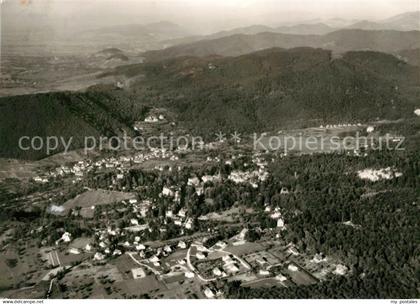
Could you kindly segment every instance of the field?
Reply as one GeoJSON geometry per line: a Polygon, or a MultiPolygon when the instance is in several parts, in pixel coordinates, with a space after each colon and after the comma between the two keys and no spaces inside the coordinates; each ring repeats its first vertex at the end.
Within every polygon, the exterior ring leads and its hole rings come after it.
{"type": "Polygon", "coordinates": [[[36,163],[27,162],[18,160],[0,158],[0,180],[8,178],[27,179],[34,177],[36,175],[35,171],[38,167],[36,163]]]}
{"type": "Polygon", "coordinates": [[[31,246],[28,246],[24,248],[8,247],[3,249],[0,256],[0,279],[0,290],[11,289],[17,289],[26,288],[35,284],[38,283],[38,278],[47,272],[45,268],[47,265],[43,263],[41,259],[38,258],[38,249],[32,245],[34,244],[27,244],[31,246]]]}
{"type": "Polygon", "coordinates": [[[288,269],[285,269],[284,272],[288,274],[292,279],[292,281],[296,283],[298,285],[308,285],[316,283],[317,281],[314,277],[309,274],[304,270],[302,268],[298,267],[298,271],[292,271],[288,269]]]}
{"type": "Polygon", "coordinates": [[[255,243],[245,243],[245,244],[237,246],[232,246],[226,247],[225,251],[229,252],[236,255],[241,256],[256,252],[261,251],[265,249],[261,244],[255,243]]]}
{"type": "Polygon", "coordinates": [[[85,217],[93,217],[94,211],[92,208],[94,206],[111,204],[119,201],[131,199],[135,198],[135,194],[114,191],[100,190],[89,190],[66,202],[63,206],[65,207],[65,211],[62,212],[62,214],[66,214],[70,210],[80,206],[81,210],[81,215],[85,217]]]}

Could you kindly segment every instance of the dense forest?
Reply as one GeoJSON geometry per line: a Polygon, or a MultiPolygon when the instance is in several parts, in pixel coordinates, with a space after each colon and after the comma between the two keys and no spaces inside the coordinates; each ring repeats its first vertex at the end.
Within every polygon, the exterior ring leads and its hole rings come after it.
{"type": "Polygon", "coordinates": [[[119,67],[113,73],[129,77],[142,74],[147,76],[131,89],[147,104],[158,105],[171,109],[179,114],[179,120],[200,135],[213,134],[215,130],[237,130],[241,132],[251,132],[286,127],[299,127],[316,126],[329,123],[351,123],[369,121],[380,119],[396,119],[404,117],[412,117],[419,95],[420,74],[417,67],[408,64],[391,55],[375,52],[349,52],[340,57],[336,57],[326,50],[306,48],[289,49],[271,49],[237,57],[222,57],[212,56],[203,58],[191,57],[182,57],[161,62],[119,67]]]}
{"type": "Polygon", "coordinates": [[[18,149],[18,141],[21,136],[51,136],[74,137],[73,148],[80,147],[83,136],[107,136],[120,135],[124,129],[129,136],[133,129],[133,123],[143,119],[151,108],[164,108],[173,113],[177,123],[191,132],[209,139],[218,131],[247,133],[274,130],[278,128],[307,127],[338,123],[355,123],[386,119],[412,118],[420,93],[419,67],[412,66],[388,54],[373,52],[349,52],[338,58],[327,50],[307,48],[287,49],[271,49],[237,57],[184,57],[157,62],[119,67],[103,76],[111,75],[128,77],[137,77],[137,81],[128,90],[119,90],[112,86],[93,87],[85,93],[52,93],[0,98],[0,106],[5,117],[0,124],[0,156],[4,157],[38,159],[45,156],[45,151],[22,151],[18,149]]]}
{"type": "MultiPolygon", "coordinates": [[[[120,135],[123,130],[132,136],[132,123],[145,115],[146,108],[122,95],[118,95],[118,91],[100,92],[96,89],[85,93],[75,93],[65,92],[6,97],[0,98],[0,107],[2,114],[2,118],[0,122],[0,157],[31,159],[38,159],[46,156],[46,149],[24,151],[19,149],[19,138],[23,136],[33,137],[38,136],[44,139],[49,136],[61,137],[67,142],[73,137],[71,149],[83,147],[84,137],[89,136],[95,137],[120,135]]],[[[63,151],[64,147],[61,142],[55,153],[63,151]]]]}
{"type": "Polygon", "coordinates": [[[276,177],[266,195],[267,201],[284,208],[289,229],[285,236],[288,241],[296,242],[305,251],[315,253],[320,252],[339,255],[352,269],[351,275],[309,286],[301,286],[289,288],[252,289],[240,287],[240,283],[234,282],[227,285],[227,294],[232,298],[419,298],[420,263],[419,230],[420,160],[418,152],[408,155],[372,155],[365,159],[338,158],[331,156],[303,157],[279,163],[274,172],[276,177]],[[358,180],[354,175],[354,169],[370,166],[392,165],[405,172],[401,178],[375,183],[358,180]],[[290,196],[280,196],[276,187],[277,179],[285,182],[296,191],[290,196]],[[351,221],[355,226],[342,225],[347,221],[351,221]],[[290,178],[292,172],[297,172],[297,178],[290,178]]]}

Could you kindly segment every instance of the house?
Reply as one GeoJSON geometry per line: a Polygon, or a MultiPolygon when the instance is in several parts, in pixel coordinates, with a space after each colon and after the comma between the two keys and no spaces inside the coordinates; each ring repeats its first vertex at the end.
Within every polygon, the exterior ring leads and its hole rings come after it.
{"type": "Polygon", "coordinates": [[[135,247],[137,251],[145,250],[147,248],[142,244],[138,244],[140,245],[136,245],[136,247],[135,247]]]}
{"type": "Polygon", "coordinates": [[[152,263],[156,263],[160,261],[160,259],[155,255],[148,260],[152,263]]]}
{"type": "Polygon", "coordinates": [[[287,277],[283,276],[282,274],[278,274],[275,278],[281,282],[283,282],[287,280],[287,277]]]}
{"type": "Polygon", "coordinates": [[[178,215],[179,217],[184,218],[186,217],[186,210],[182,208],[182,209],[179,210],[178,215]]]}
{"type": "Polygon", "coordinates": [[[135,268],[131,270],[133,278],[134,279],[138,279],[145,278],[146,276],[146,274],[143,268],[135,268]]]}
{"type": "Polygon", "coordinates": [[[235,273],[239,271],[239,269],[235,263],[230,263],[232,264],[228,264],[224,265],[224,268],[227,273],[231,273],[231,274],[235,273]]]}
{"type": "Polygon", "coordinates": [[[277,227],[280,228],[284,228],[285,224],[284,225],[284,220],[280,218],[281,219],[278,219],[277,223],[277,227]]]}
{"type": "Polygon", "coordinates": [[[92,250],[92,246],[89,244],[88,243],[85,247],[85,251],[88,252],[90,252],[92,250]]]}
{"type": "Polygon", "coordinates": [[[281,212],[277,211],[278,210],[276,207],[276,211],[269,216],[273,219],[277,219],[281,218],[282,215],[281,212]]]}
{"type": "Polygon", "coordinates": [[[77,255],[81,253],[79,249],[75,248],[71,248],[67,251],[71,254],[73,254],[77,255]]]}
{"type": "Polygon", "coordinates": [[[121,250],[117,249],[115,249],[113,253],[113,256],[118,256],[122,254],[121,250]]]}
{"type": "Polygon", "coordinates": [[[185,228],[188,229],[192,229],[193,225],[193,221],[192,219],[188,219],[185,224],[185,228]]]}
{"type": "Polygon", "coordinates": [[[131,225],[133,225],[138,226],[139,224],[137,219],[131,219],[130,221],[131,225]]]}
{"type": "Polygon", "coordinates": [[[286,195],[289,194],[289,190],[287,188],[283,187],[281,190],[280,194],[282,195],[286,195]]]}
{"type": "Polygon", "coordinates": [[[71,234],[67,232],[65,232],[60,239],[56,241],[57,246],[60,242],[68,243],[71,242],[71,234]]]}
{"type": "Polygon", "coordinates": [[[171,247],[168,245],[167,244],[164,248],[164,251],[167,253],[171,253],[172,251],[171,247]]]}
{"type": "Polygon", "coordinates": [[[334,274],[339,275],[344,275],[348,272],[348,268],[346,266],[339,264],[337,266],[336,264],[336,269],[334,270],[334,274]]]}
{"type": "Polygon", "coordinates": [[[146,117],[144,121],[144,122],[149,123],[154,123],[159,122],[158,116],[157,118],[155,115],[151,115],[147,117],[146,117]]]}
{"type": "Polygon", "coordinates": [[[211,299],[215,298],[215,294],[214,293],[210,288],[206,288],[204,291],[205,296],[210,299],[211,299]]]}
{"type": "Polygon", "coordinates": [[[215,276],[222,276],[223,272],[222,274],[222,271],[218,268],[217,267],[212,270],[212,271],[215,276]]]}
{"type": "Polygon", "coordinates": [[[163,187],[162,192],[162,194],[163,196],[172,197],[174,196],[174,190],[173,192],[170,188],[166,187],[163,187]]]}
{"type": "Polygon", "coordinates": [[[298,267],[297,266],[293,264],[289,264],[288,266],[288,270],[289,270],[293,272],[294,272],[298,271],[298,267]]]}
{"type": "Polygon", "coordinates": [[[104,260],[105,258],[105,257],[102,253],[98,252],[96,254],[95,252],[94,259],[94,260],[99,261],[104,260]]]}
{"type": "Polygon", "coordinates": [[[374,132],[375,128],[372,126],[368,126],[366,130],[367,133],[371,133],[374,132]]]}
{"type": "Polygon", "coordinates": [[[196,177],[192,178],[189,178],[187,183],[189,187],[190,186],[198,186],[200,184],[200,180],[196,177]]]}
{"type": "Polygon", "coordinates": [[[195,274],[192,272],[186,272],[185,275],[186,278],[194,278],[195,274]]]}
{"type": "Polygon", "coordinates": [[[202,260],[206,258],[206,257],[202,252],[198,252],[196,255],[197,259],[202,260]]]}
{"type": "Polygon", "coordinates": [[[182,241],[181,240],[178,244],[178,247],[182,249],[186,249],[187,247],[186,243],[182,241]]]}
{"type": "Polygon", "coordinates": [[[288,248],[287,252],[293,254],[295,256],[299,256],[299,252],[297,250],[294,246],[292,246],[288,248]]]}
{"type": "Polygon", "coordinates": [[[325,256],[321,253],[317,254],[315,254],[314,259],[313,257],[312,262],[316,263],[320,263],[325,261],[327,260],[325,256]]]}
{"type": "Polygon", "coordinates": [[[259,272],[259,275],[264,276],[269,276],[270,274],[271,273],[267,270],[262,270],[262,268],[259,272]]]}

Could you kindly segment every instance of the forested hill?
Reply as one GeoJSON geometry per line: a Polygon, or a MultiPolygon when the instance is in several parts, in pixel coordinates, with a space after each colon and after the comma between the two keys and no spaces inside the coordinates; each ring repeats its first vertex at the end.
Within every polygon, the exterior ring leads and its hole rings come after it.
{"type": "Polygon", "coordinates": [[[203,40],[179,45],[167,48],[162,50],[150,51],[144,53],[145,58],[149,61],[157,61],[170,58],[185,56],[199,56],[199,57],[212,55],[231,56],[236,56],[251,53],[259,50],[277,47],[284,48],[307,47],[316,47],[332,50],[340,53],[348,51],[361,50],[369,50],[390,53],[395,53],[402,50],[420,48],[420,31],[408,31],[408,32],[388,30],[370,30],[347,29],[337,31],[323,35],[300,35],[265,32],[252,35],[239,34],[208,40],[203,40]]]}
{"type": "Polygon", "coordinates": [[[373,52],[350,52],[337,59],[327,50],[306,48],[286,49],[271,49],[237,57],[208,57],[204,58],[186,57],[171,59],[161,62],[142,65],[120,67],[115,73],[128,75],[143,74],[147,76],[135,87],[135,93],[151,104],[158,103],[165,107],[170,107],[180,114],[180,118],[198,131],[204,132],[222,129],[234,129],[244,132],[294,125],[307,126],[326,123],[366,121],[381,118],[394,119],[413,115],[414,107],[418,106],[419,68],[407,64],[388,54],[373,52]]]}
{"type": "MultiPolygon", "coordinates": [[[[72,149],[81,147],[85,136],[111,136],[121,133],[123,129],[130,133],[132,123],[135,119],[136,113],[141,113],[141,107],[128,106],[125,100],[109,93],[101,93],[96,91],[85,93],[73,93],[67,92],[30,95],[0,98],[0,107],[2,115],[0,122],[0,157],[12,158],[37,159],[45,157],[46,153],[45,149],[24,151],[20,150],[18,146],[19,138],[23,136],[39,136],[45,139],[48,136],[55,136],[64,138],[66,142],[73,136],[72,149]]],[[[63,150],[63,144],[60,148],[56,153],[63,150]]]]}
{"type": "Polygon", "coordinates": [[[86,93],[76,92],[53,93],[0,98],[0,106],[3,118],[0,122],[0,157],[27,158],[33,159],[45,157],[44,151],[22,151],[18,149],[18,141],[21,136],[51,136],[74,137],[74,148],[79,147],[83,136],[116,135],[125,129],[132,130],[133,122],[142,118],[150,107],[165,108],[176,114],[179,124],[197,134],[205,136],[218,131],[258,132],[287,127],[306,127],[332,123],[352,123],[382,119],[396,119],[413,116],[414,109],[419,108],[420,68],[406,63],[391,55],[374,52],[349,52],[338,58],[332,55],[331,51],[311,48],[281,49],[276,48],[236,57],[185,57],[156,62],[118,67],[110,73],[117,75],[133,76],[144,75],[124,91],[113,88],[93,88],[86,93]]]}

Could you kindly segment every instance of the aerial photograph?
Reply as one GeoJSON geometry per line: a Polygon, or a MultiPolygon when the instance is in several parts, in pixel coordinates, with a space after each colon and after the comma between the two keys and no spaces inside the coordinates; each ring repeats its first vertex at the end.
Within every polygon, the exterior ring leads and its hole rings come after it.
{"type": "Polygon", "coordinates": [[[278,303],[349,303],[420,304],[420,0],[0,0],[0,304],[100,303],[185,300],[258,303],[262,299],[278,303]]]}

